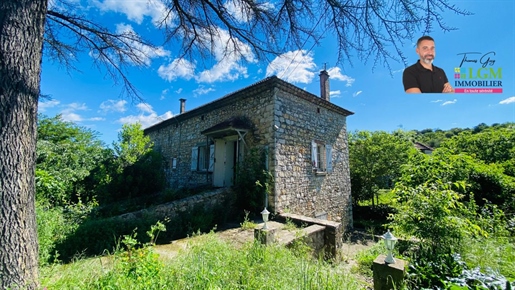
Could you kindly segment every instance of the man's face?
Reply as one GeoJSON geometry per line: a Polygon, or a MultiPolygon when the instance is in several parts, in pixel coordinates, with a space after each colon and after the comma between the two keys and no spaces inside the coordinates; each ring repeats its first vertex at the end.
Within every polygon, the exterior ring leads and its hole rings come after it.
{"type": "Polygon", "coordinates": [[[416,49],[416,52],[419,56],[421,61],[422,61],[427,64],[432,64],[433,61],[435,56],[435,48],[434,41],[428,40],[422,40],[419,44],[416,49]]]}

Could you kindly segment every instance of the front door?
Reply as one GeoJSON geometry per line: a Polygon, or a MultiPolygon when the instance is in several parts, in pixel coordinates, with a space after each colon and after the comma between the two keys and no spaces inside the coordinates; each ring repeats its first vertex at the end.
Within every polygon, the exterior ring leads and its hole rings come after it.
{"type": "Polygon", "coordinates": [[[238,141],[237,140],[237,136],[232,136],[221,139],[215,139],[215,159],[213,177],[213,187],[225,187],[232,186],[234,183],[235,169],[236,171],[238,141]]]}

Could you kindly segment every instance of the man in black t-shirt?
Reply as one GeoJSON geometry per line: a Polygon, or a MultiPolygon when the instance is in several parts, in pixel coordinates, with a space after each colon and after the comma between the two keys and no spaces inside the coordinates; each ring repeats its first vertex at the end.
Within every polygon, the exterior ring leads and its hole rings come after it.
{"type": "Polygon", "coordinates": [[[445,73],[441,68],[437,67],[432,64],[435,56],[435,48],[434,39],[429,36],[420,37],[417,42],[416,53],[418,54],[420,59],[413,65],[405,69],[403,73],[403,84],[406,93],[453,93],[454,91],[447,78],[445,73]]]}

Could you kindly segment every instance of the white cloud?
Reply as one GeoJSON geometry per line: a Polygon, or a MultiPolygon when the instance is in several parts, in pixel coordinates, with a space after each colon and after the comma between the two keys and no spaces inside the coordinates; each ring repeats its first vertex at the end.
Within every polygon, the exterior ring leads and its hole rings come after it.
{"type": "Polygon", "coordinates": [[[352,94],[353,97],[356,97],[362,93],[361,89],[360,91],[358,91],[352,94]]]}
{"type": "Polygon", "coordinates": [[[188,80],[194,77],[195,69],[195,64],[185,59],[175,59],[167,65],[161,65],[158,69],[158,75],[163,79],[171,82],[180,77],[188,80]]]}
{"type": "Polygon", "coordinates": [[[219,28],[214,33],[206,30],[202,32],[201,38],[205,41],[209,41],[214,37],[212,52],[217,63],[210,69],[200,72],[196,80],[200,83],[211,83],[219,81],[236,80],[241,76],[248,78],[247,67],[240,65],[243,60],[253,63],[256,62],[254,55],[250,46],[236,39],[229,41],[230,37],[229,33],[225,30],[219,28]]]}
{"type": "Polygon", "coordinates": [[[67,105],[66,104],[65,109],[62,110],[62,112],[67,112],[80,111],[84,111],[88,110],[88,108],[85,103],[71,103],[67,105]]]}
{"type": "Polygon", "coordinates": [[[140,112],[138,115],[131,115],[120,118],[118,122],[123,124],[128,123],[132,124],[139,122],[144,129],[152,125],[170,118],[174,115],[169,111],[161,115],[157,115],[157,114],[149,104],[141,103],[136,106],[140,112]]]}
{"type": "Polygon", "coordinates": [[[123,100],[116,101],[114,100],[109,100],[102,102],[100,105],[101,112],[105,113],[112,112],[124,112],[126,111],[126,107],[125,106],[127,103],[127,101],[123,100]]]}
{"type": "Polygon", "coordinates": [[[211,83],[219,81],[230,81],[235,80],[241,77],[248,78],[247,67],[240,64],[243,60],[251,63],[256,62],[256,60],[250,46],[236,39],[229,41],[229,35],[227,31],[219,28],[214,28],[211,32],[205,30],[200,32],[199,39],[203,42],[208,43],[212,41],[211,51],[217,63],[212,68],[195,73],[196,63],[189,62],[185,59],[176,59],[166,65],[161,65],[157,71],[160,77],[171,82],[178,78],[183,78],[187,80],[194,78],[199,83],[211,83]]]}
{"type": "MultiPolygon", "coordinates": [[[[129,0],[125,1],[115,0],[105,0],[103,1],[95,0],[94,3],[101,11],[111,11],[119,13],[125,14],[129,20],[141,24],[144,17],[151,17],[154,25],[158,25],[162,21],[166,11],[166,7],[161,0],[129,0]]],[[[170,19],[167,19],[167,23],[171,23],[171,22],[175,17],[175,15],[170,15],[170,19]]]]}
{"type": "Polygon", "coordinates": [[[83,118],[78,114],[71,112],[62,112],[61,115],[62,115],[62,119],[63,121],[72,122],[79,122],[83,121],[83,118]]]}
{"type": "Polygon", "coordinates": [[[335,90],[337,91],[330,91],[329,95],[333,98],[340,98],[341,96],[341,91],[339,90],[335,90]]]}
{"type": "Polygon", "coordinates": [[[443,102],[441,106],[444,106],[456,103],[457,101],[457,99],[452,100],[454,101],[445,101],[444,104],[443,102]]]}
{"type": "Polygon", "coordinates": [[[154,113],[152,106],[147,103],[140,103],[135,106],[140,110],[140,111],[144,113],[148,113],[150,114],[154,113]]]}
{"type": "Polygon", "coordinates": [[[513,97],[510,97],[506,99],[499,102],[499,104],[506,104],[515,103],[515,96],[511,96],[513,97]]]}
{"type": "Polygon", "coordinates": [[[341,69],[338,67],[334,67],[327,70],[327,71],[331,80],[332,79],[343,81],[346,82],[346,86],[349,87],[354,83],[355,79],[341,73],[341,69]]]}
{"type": "Polygon", "coordinates": [[[50,100],[48,101],[40,101],[38,104],[38,111],[42,113],[44,113],[47,109],[55,107],[60,104],[60,101],[54,100],[50,100]]]}
{"type": "MultiPolygon", "coordinates": [[[[149,66],[152,58],[162,57],[170,55],[170,52],[166,50],[162,47],[152,47],[139,43],[135,41],[131,41],[130,44],[134,50],[135,54],[139,61],[143,62],[145,65],[149,66]]],[[[131,25],[121,23],[116,25],[116,32],[120,34],[129,34],[136,38],[140,38],[134,31],[131,25]]],[[[129,58],[128,61],[132,61],[129,58]]],[[[131,2],[130,0],[126,2],[131,2]]]]}
{"type": "Polygon", "coordinates": [[[437,100],[431,101],[433,103],[438,103],[444,101],[440,99],[437,100]]]}
{"type": "Polygon", "coordinates": [[[213,91],[215,91],[215,89],[213,88],[205,88],[204,86],[200,86],[192,92],[195,94],[193,95],[198,96],[203,95],[213,91]]]}
{"type": "MultiPolygon", "coordinates": [[[[248,6],[246,7],[247,2],[241,1],[227,0],[224,5],[225,8],[229,13],[233,17],[238,21],[242,23],[250,22],[254,18],[254,14],[250,13],[252,10],[248,6]]],[[[259,8],[263,10],[273,10],[275,6],[269,2],[263,3],[258,3],[259,8]]]]}
{"type": "Polygon", "coordinates": [[[181,88],[180,88],[175,91],[178,95],[179,94],[181,93],[183,89],[181,88]]]}
{"type": "Polygon", "coordinates": [[[266,76],[276,75],[288,82],[297,83],[311,83],[315,75],[313,71],[316,67],[312,54],[305,50],[299,50],[295,51],[290,51],[281,55],[276,57],[268,66],[266,70],[266,76]]]}

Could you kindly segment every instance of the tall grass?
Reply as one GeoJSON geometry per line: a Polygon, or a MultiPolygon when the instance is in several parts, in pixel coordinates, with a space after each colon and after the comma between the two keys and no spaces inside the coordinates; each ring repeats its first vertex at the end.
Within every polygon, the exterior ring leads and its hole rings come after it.
{"type": "Polygon", "coordinates": [[[188,250],[180,254],[172,260],[161,259],[150,247],[144,247],[132,252],[129,260],[127,252],[120,252],[109,258],[96,258],[78,261],[68,265],[53,265],[41,269],[41,285],[50,289],[360,289],[364,287],[348,273],[340,268],[323,261],[312,260],[306,253],[292,251],[280,246],[266,246],[256,243],[248,243],[241,250],[217,238],[215,234],[207,234],[195,238],[188,250]]]}
{"type": "Polygon", "coordinates": [[[510,280],[515,282],[515,245],[513,240],[510,241],[509,238],[497,237],[499,238],[479,239],[471,239],[466,242],[467,245],[461,253],[463,259],[470,268],[480,267],[482,271],[490,269],[501,274],[510,280]]]}

